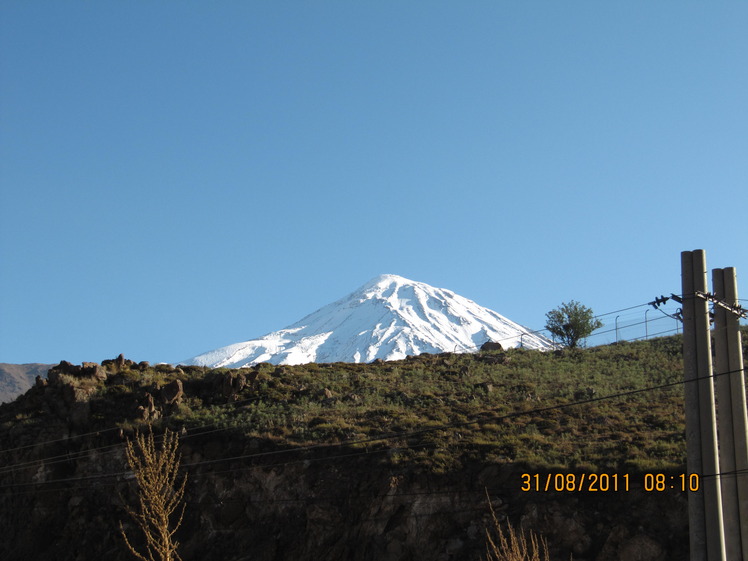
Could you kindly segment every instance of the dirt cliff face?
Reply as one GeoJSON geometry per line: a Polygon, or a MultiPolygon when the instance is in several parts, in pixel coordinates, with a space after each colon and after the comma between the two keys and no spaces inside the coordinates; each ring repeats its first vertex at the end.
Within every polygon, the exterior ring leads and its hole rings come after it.
{"type": "MultiPolygon", "coordinates": [[[[521,472],[509,465],[468,465],[456,472],[438,474],[393,464],[385,453],[356,450],[304,459],[297,454],[268,455],[266,459],[217,461],[221,458],[241,456],[254,449],[252,443],[207,437],[182,440],[182,461],[188,474],[186,516],[178,534],[182,558],[208,561],[341,559],[366,561],[479,560],[485,552],[485,528],[491,525],[486,490],[499,517],[534,529],[546,537],[552,549],[552,559],[600,561],[662,561],[687,557],[687,504],[685,494],[677,492],[648,493],[636,488],[628,492],[588,493],[522,492],[521,472]]],[[[71,460],[34,468],[33,485],[17,487],[4,475],[0,495],[0,522],[4,531],[0,555],[5,560],[74,561],[90,559],[129,560],[117,528],[120,521],[137,542],[137,532],[123,511],[123,501],[134,505],[137,499],[125,468],[124,452],[115,440],[102,439],[95,448],[115,444],[111,449],[67,451],[71,460]],[[98,476],[117,472],[114,478],[98,476]]],[[[14,463],[22,463],[24,452],[14,453],[14,463]]]]}

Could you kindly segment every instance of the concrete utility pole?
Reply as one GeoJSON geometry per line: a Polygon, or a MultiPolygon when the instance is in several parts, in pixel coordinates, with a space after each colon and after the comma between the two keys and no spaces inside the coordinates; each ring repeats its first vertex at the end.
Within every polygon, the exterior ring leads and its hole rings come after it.
{"type": "Polygon", "coordinates": [[[701,250],[681,252],[682,276],[683,340],[687,452],[687,469],[689,473],[698,473],[701,477],[700,491],[689,493],[689,528],[691,561],[726,561],[720,485],[716,419],[708,309],[707,301],[697,296],[697,292],[707,293],[707,276],[705,252],[701,250]]]}
{"type": "MultiPolygon", "coordinates": [[[[715,381],[719,411],[718,424],[720,464],[723,474],[721,481],[726,552],[729,559],[748,559],[748,470],[748,414],[746,410],[746,397],[741,340],[738,316],[723,306],[714,306],[715,381]]],[[[734,268],[712,270],[712,282],[715,299],[729,306],[738,307],[736,273],[734,268]]]]}

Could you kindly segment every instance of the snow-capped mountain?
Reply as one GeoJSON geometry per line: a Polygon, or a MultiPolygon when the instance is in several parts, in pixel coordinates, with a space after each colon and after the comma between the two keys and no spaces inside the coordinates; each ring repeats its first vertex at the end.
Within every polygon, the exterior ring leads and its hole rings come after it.
{"type": "Polygon", "coordinates": [[[424,283],[412,281],[396,275],[386,274],[375,278],[351,294],[322,308],[285,328],[256,339],[231,345],[201,354],[182,363],[202,366],[238,368],[264,362],[289,365],[317,362],[370,362],[376,359],[395,360],[425,352],[472,352],[489,340],[501,343],[504,348],[520,346],[532,349],[549,349],[553,346],[551,341],[470,300],[445,289],[436,288],[424,283]]]}

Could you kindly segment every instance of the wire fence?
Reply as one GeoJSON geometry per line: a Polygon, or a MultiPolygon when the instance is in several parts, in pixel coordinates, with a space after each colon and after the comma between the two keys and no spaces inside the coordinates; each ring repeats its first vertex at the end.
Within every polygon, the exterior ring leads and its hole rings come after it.
{"type": "MultiPolygon", "coordinates": [[[[682,333],[681,321],[678,316],[679,311],[675,306],[655,308],[648,303],[598,315],[593,318],[599,320],[604,324],[581,342],[581,346],[597,346],[623,342],[643,340],[682,333]]],[[[510,335],[504,338],[492,339],[493,343],[499,343],[504,348],[519,348],[547,350],[548,346],[561,349],[563,346],[547,328],[543,328],[510,335]]],[[[482,345],[471,346],[455,345],[453,352],[475,353],[481,350],[482,345]]]]}
{"type": "Polygon", "coordinates": [[[658,337],[677,334],[682,332],[682,323],[675,315],[676,309],[670,313],[650,306],[643,310],[639,309],[635,312],[625,312],[599,318],[603,322],[603,326],[592,333],[586,340],[587,346],[594,346],[631,341],[643,340],[658,337]]]}

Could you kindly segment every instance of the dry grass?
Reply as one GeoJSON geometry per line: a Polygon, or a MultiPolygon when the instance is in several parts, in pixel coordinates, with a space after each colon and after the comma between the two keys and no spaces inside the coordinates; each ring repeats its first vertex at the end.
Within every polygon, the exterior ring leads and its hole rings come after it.
{"type": "Polygon", "coordinates": [[[180,458],[177,452],[178,436],[166,429],[161,449],[157,448],[150,425],[148,435],[140,434],[136,436],[137,450],[132,441],[127,441],[126,453],[129,466],[135,476],[138,488],[139,510],[126,507],[127,512],[136,523],[144,535],[146,549],[140,553],[130,542],[120,522],[120,531],[129,552],[140,561],[180,561],[177,551],[178,542],[173,538],[182,521],[185,506],[183,499],[186,482],[186,475],[178,482],[180,458]],[[176,522],[172,524],[171,517],[176,512],[180,512],[176,522]]]}
{"type": "Polygon", "coordinates": [[[492,518],[492,528],[486,528],[486,546],[487,550],[486,557],[487,561],[549,561],[548,545],[544,537],[536,535],[533,531],[529,531],[529,541],[522,528],[518,532],[507,522],[505,532],[496,516],[489,499],[489,506],[492,518]]]}

